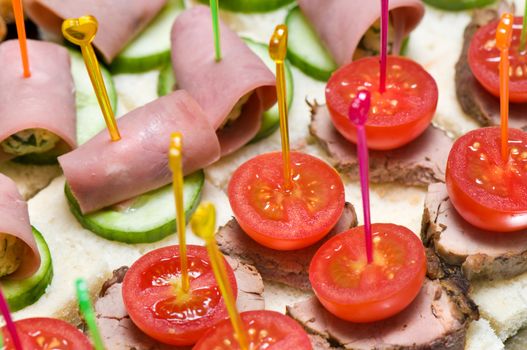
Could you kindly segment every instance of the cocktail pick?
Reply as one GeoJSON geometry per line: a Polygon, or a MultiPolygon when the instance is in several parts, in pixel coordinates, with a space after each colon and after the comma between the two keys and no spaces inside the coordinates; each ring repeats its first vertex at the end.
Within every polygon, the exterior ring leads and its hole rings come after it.
{"type": "Polygon", "coordinates": [[[215,58],[216,62],[220,62],[222,58],[220,38],[219,17],[219,5],[218,0],[210,0],[210,5],[212,21],[213,31],[214,36],[215,54],[215,58]]]}
{"type": "Polygon", "coordinates": [[[500,62],[499,66],[500,86],[500,103],[501,125],[501,151],[502,159],[505,164],[508,160],[508,127],[509,105],[509,50],[511,43],[514,19],[513,15],[509,13],[502,14],[496,33],[496,46],[500,51],[500,62]]]}
{"type": "Polygon", "coordinates": [[[380,50],[381,54],[380,61],[380,73],[379,92],[384,93],[386,89],[387,62],[388,38],[389,14],[389,0],[381,0],[381,41],[380,50]]]}
{"type": "Polygon", "coordinates": [[[85,279],[80,278],[75,281],[77,297],[79,304],[79,308],[82,315],[88,326],[88,327],[92,342],[96,350],[105,350],[105,348],[96,323],[95,313],[94,312],[89,295],[87,285],[85,279]]]}
{"type": "Polygon", "coordinates": [[[190,286],[188,270],[187,248],[186,241],[186,229],[185,214],[183,194],[183,181],[182,158],[182,153],[183,143],[181,133],[176,132],[171,135],[171,139],[169,153],[169,164],[173,174],[173,188],[175,203],[178,235],[179,239],[180,262],[181,274],[181,288],[184,293],[188,293],[190,286]]]}
{"type": "Polygon", "coordinates": [[[106,124],[112,141],[117,141],[121,138],[110,102],[102,75],[100,69],[98,61],[91,43],[94,39],[98,28],[98,23],[95,17],[91,16],[84,16],[78,18],[66,19],[62,24],[62,33],[67,40],[81,47],[82,54],[97,98],[105,119],[106,124]]]}
{"type": "Polygon", "coordinates": [[[360,173],[360,179],[363,205],[364,223],[367,258],[369,264],[373,262],[373,250],[371,226],[369,191],[369,160],[367,143],[365,126],[369,113],[371,97],[369,91],[360,91],[351,104],[349,110],[349,120],[356,126],[357,134],[357,145],[360,173]]]}
{"type": "Polygon", "coordinates": [[[236,338],[242,350],[249,350],[249,341],[240,315],[237,310],[235,300],[231,286],[228,280],[227,273],[223,257],[218,248],[215,238],[215,228],[216,212],[213,204],[207,202],[200,205],[192,217],[191,222],[191,227],[194,233],[205,241],[206,246],[215,277],[226,305],[231,322],[236,335],[236,338]]]}
{"type": "Polygon", "coordinates": [[[522,52],[525,50],[527,41],[527,0],[524,5],[525,6],[524,11],[523,21],[521,34],[520,38],[520,42],[519,51],[522,52]]]}
{"type": "Polygon", "coordinates": [[[11,336],[12,341],[15,348],[15,350],[23,350],[20,339],[10,313],[9,307],[2,292],[0,288],[0,310],[6,323],[6,327],[11,336]]]}
{"type": "Polygon", "coordinates": [[[286,25],[282,24],[276,27],[269,44],[269,53],[271,58],[276,64],[276,83],[279,111],[280,125],[283,165],[284,187],[289,190],[292,186],[292,178],[290,160],[289,132],[288,127],[288,112],[286,96],[286,86],[284,62],[286,58],[287,51],[288,29],[286,25]]]}
{"type": "Polygon", "coordinates": [[[29,63],[28,51],[27,46],[27,40],[25,27],[23,5],[22,0],[12,0],[12,4],[16,23],[17,30],[22,62],[23,68],[23,76],[28,79],[31,75],[29,63]]]}

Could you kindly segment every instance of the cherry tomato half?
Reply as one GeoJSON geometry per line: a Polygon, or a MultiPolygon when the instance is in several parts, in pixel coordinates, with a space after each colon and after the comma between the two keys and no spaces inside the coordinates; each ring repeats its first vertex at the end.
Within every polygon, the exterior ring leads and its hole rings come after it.
{"type": "MultiPolygon", "coordinates": [[[[496,32],[499,21],[494,21],[480,28],[475,34],[471,42],[468,54],[468,62],[472,72],[481,85],[492,94],[499,97],[500,93],[499,88],[499,74],[500,52],[496,45],[496,32]]],[[[519,48],[523,17],[515,17],[511,45],[509,52],[510,67],[509,74],[510,80],[509,85],[511,102],[527,102],[527,51],[520,51],[519,48]]]]}
{"type": "Polygon", "coordinates": [[[454,144],[448,157],[446,177],[448,193],[451,201],[459,214],[471,224],[482,229],[497,232],[509,232],[527,228],[527,133],[514,129],[509,129],[509,158],[506,164],[502,161],[501,152],[501,132],[499,127],[489,127],[472,131],[459,138],[454,144]]]}
{"type": "Polygon", "coordinates": [[[235,216],[242,229],[256,241],[265,246],[279,250],[290,250],[303,248],[315,243],[326,235],[336,223],[341,216],[344,206],[344,187],[341,179],[337,172],[329,165],[317,158],[300,152],[291,152],[291,165],[293,181],[292,189],[288,190],[284,188],[282,152],[275,152],[260,155],[244,163],[235,171],[229,184],[228,193],[230,203],[235,216]]]}
{"type": "Polygon", "coordinates": [[[423,284],[426,272],[426,260],[424,248],[419,237],[405,227],[389,224],[372,224],[374,259],[372,264],[367,263],[364,233],[364,226],[357,227],[335,236],[322,245],[313,258],[309,270],[309,277],[316,296],[325,308],[339,318],[358,323],[378,321],[393,316],[408,306],[418,294],[423,284]]]}
{"type": "MultiPolygon", "coordinates": [[[[29,318],[14,322],[24,350],[92,350],[93,348],[87,337],[79,330],[69,323],[57,319],[49,318],[29,318]]],[[[14,350],[14,345],[11,336],[6,327],[2,327],[2,332],[4,339],[4,345],[7,350],[14,350]]]]}
{"type": "MultiPolygon", "coordinates": [[[[211,327],[228,316],[227,310],[215,279],[206,249],[200,246],[187,245],[187,249],[190,283],[190,294],[183,294],[181,287],[181,276],[178,246],[171,246],[158,249],[144,255],[133,264],[128,271],[123,282],[123,298],[125,306],[134,324],[144,332],[153,338],[163,343],[180,346],[193,344],[211,327]]],[[[229,280],[236,298],[237,292],[237,286],[234,274],[231,267],[226,263],[229,280]]]]}
{"type": "Polygon", "coordinates": [[[334,73],[328,82],[326,89],[326,101],[333,122],[337,130],[349,141],[356,143],[357,138],[356,129],[348,119],[349,106],[360,90],[369,90],[371,94],[371,107],[366,127],[368,147],[379,150],[389,150],[405,145],[413,140],[426,130],[432,119],[436,109],[438,98],[438,89],[435,80],[418,64],[406,58],[389,56],[387,62],[387,87],[384,93],[379,93],[379,57],[369,57],[358,60],[342,67],[334,73]]]}
{"type": "MultiPolygon", "coordinates": [[[[306,333],[298,323],[289,317],[277,312],[271,311],[248,311],[240,314],[248,336],[251,350],[311,350],[312,346],[306,333]]],[[[226,319],[207,332],[194,347],[193,350],[236,350],[240,349],[239,345],[234,336],[234,331],[230,319],[226,319]]]]}

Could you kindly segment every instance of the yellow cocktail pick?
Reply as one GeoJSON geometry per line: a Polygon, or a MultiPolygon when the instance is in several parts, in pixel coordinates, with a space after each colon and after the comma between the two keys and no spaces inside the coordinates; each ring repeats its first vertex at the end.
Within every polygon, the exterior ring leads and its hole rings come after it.
{"type": "Polygon", "coordinates": [[[244,350],[249,350],[249,344],[247,334],[240,315],[237,310],[235,300],[231,286],[228,280],[227,273],[223,257],[218,248],[215,238],[215,227],[216,213],[213,204],[207,202],[200,205],[194,214],[191,220],[191,227],[194,233],[205,241],[205,245],[207,249],[214,274],[225,302],[236,337],[241,349],[244,350]]]}
{"type": "Polygon", "coordinates": [[[100,69],[98,61],[91,43],[94,39],[98,28],[98,23],[95,17],[91,16],[85,16],[77,18],[67,19],[62,23],[62,33],[67,40],[81,47],[82,54],[97,98],[105,119],[106,124],[112,141],[117,141],[121,139],[115,118],[108,96],[104,81],[100,69]]]}
{"type": "Polygon", "coordinates": [[[280,126],[282,149],[284,185],[285,189],[290,189],[292,186],[292,178],[290,160],[289,132],[288,127],[288,113],[286,95],[286,86],[284,62],[286,58],[287,50],[288,30],[286,25],[282,24],[276,27],[269,44],[269,53],[271,58],[276,64],[276,82],[280,122],[280,126]]]}
{"type": "Polygon", "coordinates": [[[169,165],[173,175],[173,187],[175,202],[178,235],[179,239],[180,262],[181,266],[181,282],[182,290],[185,294],[189,291],[190,287],[188,268],[186,237],[186,230],[185,213],[183,195],[183,181],[182,158],[182,154],[183,142],[181,133],[176,132],[171,135],[171,139],[169,153],[169,165]]]}

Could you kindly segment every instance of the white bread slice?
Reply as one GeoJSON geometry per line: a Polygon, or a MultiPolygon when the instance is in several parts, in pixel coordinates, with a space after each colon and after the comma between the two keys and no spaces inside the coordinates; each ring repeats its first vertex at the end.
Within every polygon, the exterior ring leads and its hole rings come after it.
{"type": "Polygon", "coordinates": [[[505,349],[508,350],[523,350],[527,349],[527,328],[523,328],[525,329],[520,330],[516,335],[508,340],[505,344],[505,349]]]}
{"type": "Polygon", "coordinates": [[[467,333],[467,340],[465,346],[465,350],[479,350],[483,349],[488,350],[504,350],[504,344],[497,336],[487,320],[482,318],[477,321],[473,321],[469,326],[467,333]]]}

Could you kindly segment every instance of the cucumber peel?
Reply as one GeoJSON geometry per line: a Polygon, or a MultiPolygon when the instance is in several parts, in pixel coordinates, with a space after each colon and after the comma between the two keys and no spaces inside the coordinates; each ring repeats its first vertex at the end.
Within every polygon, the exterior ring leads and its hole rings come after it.
{"type": "MultiPolygon", "coordinates": [[[[171,234],[175,233],[177,229],[175,215],[175,207],[172,186],[171,184],[158,189],[141,195],[136,198],[130,209],[119,211],[111,207],[92,213],[84,215],[82,212],[68,185],[65,186],[65,192],[71,212],[83,227],[106,239],[132,244],[156,242],[171,234]]],[[[184,177],[184,193],[185,213],[188,219],[198,204],[201,196],[201,192],[204,182],[204,174],[202,170],[184,177]]]]}
{"type": "Polygon", "coordinates": [[[126,48],[115,58],[110,67],[112,73],[139,73],[161,67],[170,61],[171,53],[170,54],[171,45],[170,34],[172,26],[176,17],[186,8],[183,0],[169,0],[165,6],[146,28],[142,33],[126,46],[126,48]]]}
{"type": "Polygon", "coordinates": [[[480,8],[494,3],[497,0],[423,0],[423,2],[434,7],[445,10],[450,11],[461,11],[476,8],[480,8]]]}
{"type": "MultiPolygon", "coordinates": [[[[237,12],[249,13],[262,12],[267,12],[275,10],[295,1],[293,0],[220,0],[219,3],[220,7],[226,10],[237,12]]],[[[200,0],[198,1],[204,4],[209,4],[209,0],[200,0]]]]}
{"type": "MultiPolygon", "coordinates": [[[[278,105],[276,105],[263,113],[261,126],[259,131],[251,141],[251,143],[256,142],[269,136],[279,127],[279,116],[278,105]]],[[[173,91],[176,84],[176,79],[173,72],[172,66],[168,63],[160,72],[158,80],[157,92],[159,96],[163,96],[173,91]]],[[[268,51],[268,46],[246,38],[244,40],[251,50],[264,62],[271,71],[275,71],[275,64],[269,56],[268,51]]],[[[287,102],[290,107],[292,103],[294,95],[294,89],[293,76],[289,62],[285,61],[287,102]]]]}
{"type": "Polygon", "coordinates": [[[1,282],[1,289],[12,312],[15,312],[24,308],[36,302],[45,292],[53,277],[53,267],[52,260],[48,245],[42,235],[36,228],[32,227],[32,231],[41,257],[41,265],[37,272],[33,275],[23,280],[6,280],[1,282]]]}

